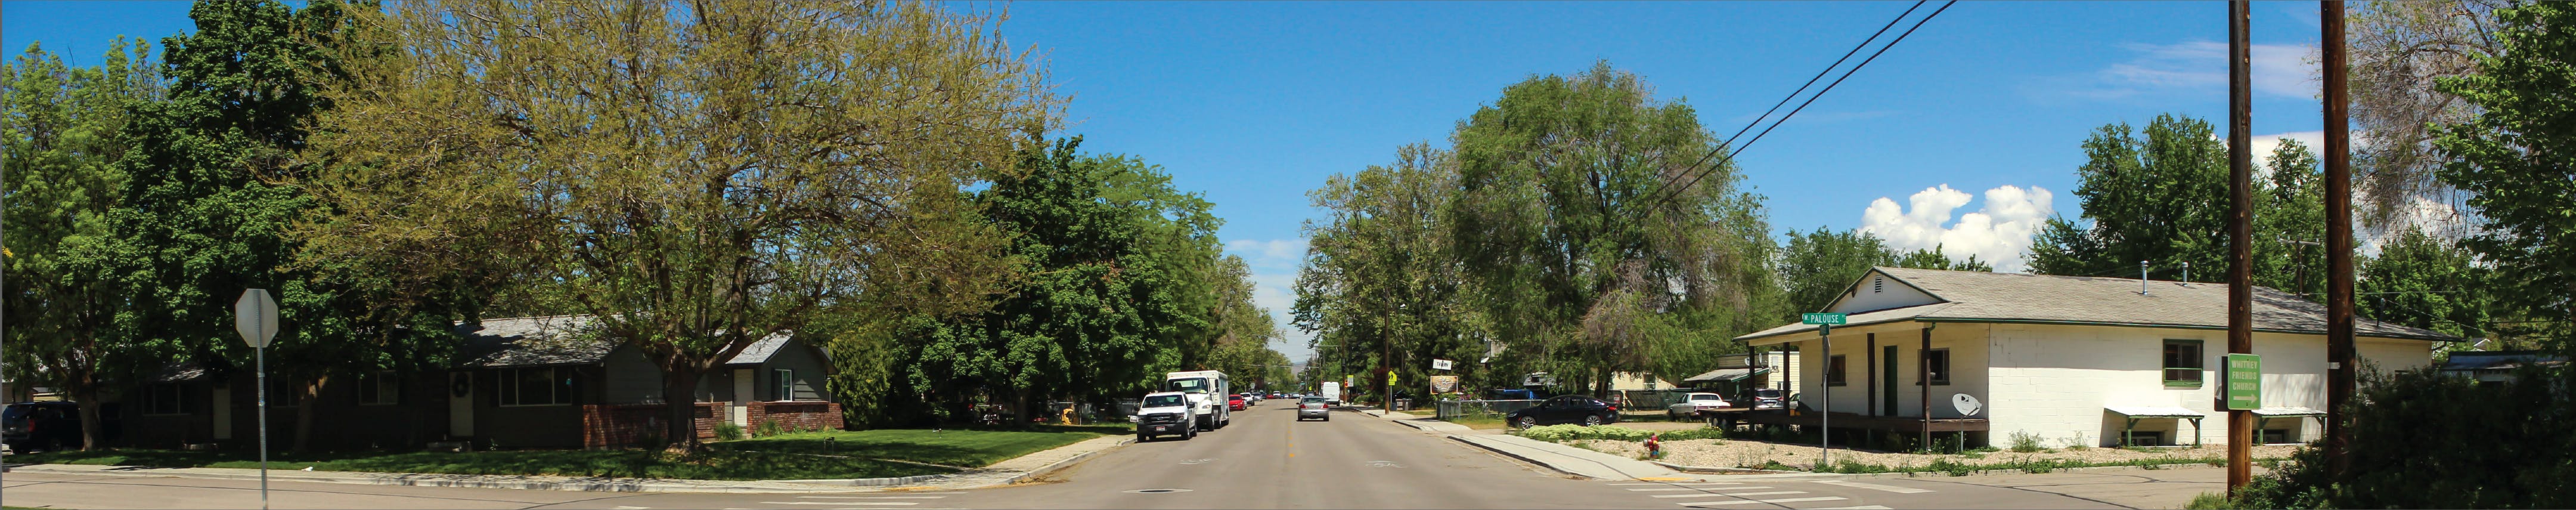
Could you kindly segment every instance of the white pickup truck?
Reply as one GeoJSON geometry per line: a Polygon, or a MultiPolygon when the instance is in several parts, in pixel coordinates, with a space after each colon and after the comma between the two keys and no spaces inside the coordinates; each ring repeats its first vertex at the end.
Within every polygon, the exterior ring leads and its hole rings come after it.
{"type": "Polygon", "coordinates": [[[1141,401],[1139,410],[1136,416],[1137,432],[1137,443],[1148,442],[1159,436],[1172,435],[1180,436],[1184,440],[1192,439],[1198,430],[1187,394],[1179,392],[1157,392],[1146,395],[1141,401]]]}

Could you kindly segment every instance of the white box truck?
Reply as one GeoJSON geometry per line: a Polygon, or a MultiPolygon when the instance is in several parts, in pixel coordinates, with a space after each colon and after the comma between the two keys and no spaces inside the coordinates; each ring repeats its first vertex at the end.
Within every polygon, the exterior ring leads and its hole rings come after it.
{"type": "Polygon", "coordinates": [[[1321,382],[1321,395],[1329,404],[1338,405],[1341,400],[1341,386],[1339,382],[1321,382]]]}
{"type": "Polygon", "coordinates": [[[1186,393],[1196,422],[1201,430],[1216,430],[1230,424],[1230,408],[1227,399],[1231,393],[1230,382],[1224,372],[1212,370],[1168,372],[1163,391],[1186,393]]]}

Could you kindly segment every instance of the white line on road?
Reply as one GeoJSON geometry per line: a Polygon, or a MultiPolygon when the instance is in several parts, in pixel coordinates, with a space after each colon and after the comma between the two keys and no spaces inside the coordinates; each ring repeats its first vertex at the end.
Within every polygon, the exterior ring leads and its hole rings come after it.
{"type": "Polygon", "coordinates": [[[1676,503],[1682,506],[1718,506],[1765,503],[1778,503],[1845,500],[1841,497],[1811,497],[1807,498],[1791,498],[1760,500],[1742,500],[1687,503],[1676,503]]]}
{"type": "Polygon", "coordinates": [[[1687,487],[1647,488],[1625,489],[1629,491],[1651,492],[1658,491],[1690,491],[1713,490],[1756,489],[1773,488],[1769,486],[1731,486],[1727,487],[1715,487],[1697,488],[1687,487]]]}
{"type": "Polygon", "coordinates": [[[1771,495],[1804,494],[1808,492],[1802,491],[1766,491],[1762,492],[1726,493],[1688,494],[1664,495],[1653,495],[1650,497],[1659,498],[1695,498],[1711,496],[1760,496],[1771,495]]]}
{"type": "Polygon", "coordinates": [[[1651,483],[1611,483],[1606,485],[1617,486],[1670,486],[1693,485],[1740,485],[1742,482],[1655,482],[1651,483]]]}
{"type": "Polygon", "coordinates": [[[1865,489],[1907,494],[1933,492],[1933,490],[1858,482],[1848,481],[1825,480],[1813,482],[1815,483],[1865,489]]]}
{"type": "Polygon", "coordinates": [[[1832,507],[1813,509],[1809,510],[1892,510],[1891,507],[1880,505],[1866,505],[1864,506],[1832,507]]]}

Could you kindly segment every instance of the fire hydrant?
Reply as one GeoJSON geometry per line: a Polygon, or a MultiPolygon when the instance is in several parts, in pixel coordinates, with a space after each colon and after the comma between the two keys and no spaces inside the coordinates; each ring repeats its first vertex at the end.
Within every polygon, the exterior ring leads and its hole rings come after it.
{"type": "Polygon", "coordinates": [[[1644,444],[1650,458],[1660,459],[1663,455],[1660,449],[1660,433],[1654,433],[1646,440],[1644,444]]]}

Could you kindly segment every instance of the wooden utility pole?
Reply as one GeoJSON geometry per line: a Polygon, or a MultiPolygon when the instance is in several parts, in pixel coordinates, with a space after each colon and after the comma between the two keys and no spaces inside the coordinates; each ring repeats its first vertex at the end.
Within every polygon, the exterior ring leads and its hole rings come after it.
{"type": "MultiPolygon", "coordinates": [[[[2231,206],[2228,228],[2230,233],[2228,315],[2228,353],[2233,354],[2252,354],[2252,302],[2251,261],[2253,239],[2250,217],[2252,209],[2251,160],[2250,1],[2232,0],[2229,5],[2230,132],[2229,137],[2230,195],[2231,206]]],[[[2230,494],[2236,493],[2251,482],[2250,448],[2253,438],[2254,418],[2251,410],[2230,408],[2228,412],[2228,456],[2227,481],[2230,494]]]]}
{"type": "Polygon", "coordinates": [[[2349,428],[2344,408],[2351,399],[2356,385],[2354,310],[2355,287],[2350,190],[2347,78],[2348,74],[2344,3],[2340,0],[2321,1],[2323,100],[2325,135],[2324,145],[2325,201],[2329,281],[2327,326],[2328,384],[2325,452],[2329,462],[2329,472],[2340,475],[2349,468],[2347,453],[2349,428]]]}

